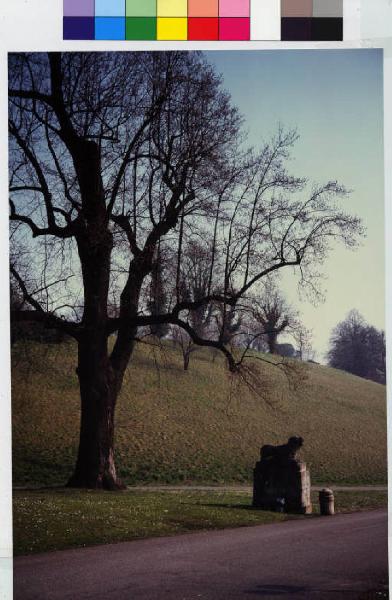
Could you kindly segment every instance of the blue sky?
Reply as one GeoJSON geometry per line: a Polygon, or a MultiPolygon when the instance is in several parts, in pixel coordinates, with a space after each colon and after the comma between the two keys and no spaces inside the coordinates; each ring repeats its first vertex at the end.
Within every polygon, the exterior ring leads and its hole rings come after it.
{"type": "Polygon", "coordinates": [[[353,192],[345,207],[362,218],[368,234],[359,250],[352,252],[339,246],[332,253],[322,269],[326,277],[322,285],[326,295],[326,301],[315,308],[311,303],[298,298],[296,280],[291,272],[283,277],[282,286],[288,297],[301,311],[305,325],[313,330],[315,348],[321,361],[328,347],[328,341],[331,330],[353,308],[357,308],[369,322],[379,328],[384,328],[385,301],[384,296],[384,184],[383,143],[383,52],[378,49],[361,49],[357,50],[325,50],[227,51],[207,52],[207,57],[224,77],[224,87],[230,91],[233,101],[244,115],[249,133],[249,143],[256,146],[273,134],[279,121],[287,127],[297,127],[301,137],[295,148],[291,165],[292,172],[319,182],[337,179],[353,192]]]}

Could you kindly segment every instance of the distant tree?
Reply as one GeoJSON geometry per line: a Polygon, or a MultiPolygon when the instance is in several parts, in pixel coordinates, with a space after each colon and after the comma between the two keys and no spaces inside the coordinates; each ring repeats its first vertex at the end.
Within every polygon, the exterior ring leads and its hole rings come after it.
{"type": "Polygon", "coordinates": [[[386,380],[385,347],[385,336],[383,331],[379,331],[372,326],[369,326],[357,310],[351,310],[345,320],[341,322],[334,328],[330,340],[330,348],[328,354],[329,365],[335,368],[341,369],[356,375],[381,383],[385,384],[386,380]]]}
{"type": "Polygon", "coordinates": [[[255,320],[251,310],[245,310],[243,313],[242,323],[240,340],[239,340],[241,347],[245,347],[251,350],[255,350],[262,353],[268,353],[268,345],[264,335],[260,330],[259,324],[255,320]]]}
{"type": "Polygon", "coordinates": [[[228,306],[224,304],[218,304],[215,318],[219,339],[223,345],[229,345],[240,331],[242,323],[242,316],[234,306],[228,306]]]}
{"type": "Polygon", "coordinates": [[[17,311],[22,310],[24,302],[23,296],[19,290],[11,283],[10,288],[10,305],[11,311],[17,311]]]}
{"type": "MultiPolygon", "coordinates": [[[[13,345],[17,342],[23,340],[29,340],[44,343],[60,343],[64,341],[65,337],[63,332],[56,328],[48,327],[44,322],[25,321],[16,319],[12,319],[10,329],[11,337],[11,345],[13,345]]],[[[25,309],[25,304],[23,296],[16,287],[11,284],[10,289],[10,307],[13,314],[17,314],[25,309]]]]}
{"type": "Polygon", "coordinates": [[[371,325],[368,329],[368,340],[369,348],[371,349],[370,372],[373,376],[369,377],[380,383],[386,384],[386,345],[385,332],[382,330],[378,330],[371,325]]]}
{"type": "MultiPolygon", "coordinates": [[[[24,303],[22,295],[16,287],[11,283],[10,288],[10,307],[11,313],[15,313],[21,311],[24,303]]],[[[17,322],[13,321],[10,328],[11,338],[11,346],[20,339],[22,331],[21,325],[17,322]]]]}
{"type": "MultiPolygon", "coordinates": [[[[211,248],[205,246],[196,240],[191,240],[181,253],[181,260],[177,260],[177,271],[176,275],[178,282],[177,287],[180,300],[191,304],[196,302],[196,308],[188,311],[188,321],[193,329],[200,338],[207,338],[213,310],[213,304],[205,304],[197,305],[198,301],[207,295],[209,286],[211,286],[210,278],[211,248]]],[[[182,353],[184,370],[188,370],[190,362],[191,354],[196,350],[197,345],[189,334],[179,327],[173,326],[174,338],[178,342],[182,353]]],[[[184,225],[182,220],[182,231],[184,225]]]]}
{"type": "Polygon", "coordinates": [[[250,348],[255,350],[259,352],[266,353],[268,352],[268,345],[263,335],[258,335],[256,338],[253,334],[252,336],[250,336],[251,340],[249,346],[250,348]]]}
{"type": "Polygon", "coordinates": [[[301,360],[306,361],[314,361],[316,354],[312,346],[312,331],[306,328],[299,319],[292,329],[291,334],[295,341],[298,349],[297,357],[301,360]]]}
{"type": "Polygon", "coordinates": [[[272,355],[278,353],[277,342],[278,335],[289,328],[293,329],[298,325],[298,315],[291,305],[287,302],[282,293],[278,290],[274,284],[270,283],[266,287],[261,297],[254,300],[253,311],[254,319],[260,328],[260,332],[263,333],[267,342],[269,351],[272,355]]]}
{"type": "MultiPolygon", "coordinates": [[[[218,338],[225,347],[232,346],[241,345],[244,340],[244,333],[242,330],[242,316],[240,316],[236,306],[233,306],[222,303],[217,303],[214,308],[214,332],[213,337],[218,338]],[[235,337],[236,339],[236,343],[234,343],[235,337]]],[[[219,353],[217,349],[213,349],[211,354],[213,363],[214,363],[219,353]]]]}
{"type": "MultiPolygon", "coordinates": [[[[155,260],[154,260],[151,271],[151,279],[149,291],[149,299],[147,303],[148,310],[152,316],[164,314],[167,308],[167,301],[163,277],[163,260],[161,247],[159,243],[158,245],[155,260]]],[[[149,327],[151,334],[160,339],[164,337],[169,332],[169,325],[166,323],[162,323],[158,322],[152,322],[149,327]]]]}

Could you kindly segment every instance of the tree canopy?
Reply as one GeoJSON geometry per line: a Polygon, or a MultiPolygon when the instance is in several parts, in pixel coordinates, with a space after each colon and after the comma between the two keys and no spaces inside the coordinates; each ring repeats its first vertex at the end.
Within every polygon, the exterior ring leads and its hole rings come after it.
{"type": "Polygon", "coordinates": [[[385,334],[374,327],[369,325],[357,310],[352,310],[343,321],[338,324],[334,329],[331,335],[330,342],[330,348],[328,354],[329,365],[336,368],[341,369],[353,374],[384,384],[386,383],[386,353],[385,334]]]}

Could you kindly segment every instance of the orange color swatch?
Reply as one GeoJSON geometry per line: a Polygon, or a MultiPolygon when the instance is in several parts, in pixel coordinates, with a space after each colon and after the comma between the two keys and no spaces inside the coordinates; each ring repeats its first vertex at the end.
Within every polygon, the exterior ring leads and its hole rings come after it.
{"type": "Polygon", "coordinates": [[[218,17],[219,13],[219,0],[188,0],[188,17],[218,17]]]}

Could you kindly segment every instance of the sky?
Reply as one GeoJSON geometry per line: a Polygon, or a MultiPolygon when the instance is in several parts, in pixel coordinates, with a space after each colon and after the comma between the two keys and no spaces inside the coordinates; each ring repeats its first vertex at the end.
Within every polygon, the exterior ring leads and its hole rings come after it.
{"type": "Polygon", "coordinates": [[[358,250],[351,251],[340,245],[333,250],[322,269],[325,279],[321,282],[326,301],[315,306],[305,298],[299,298],[297,286],[298,280],[292,272],[283,275],[281,288],[289,300],[300,311],[304,325],[313,331],[313,346],[317,353],[317,360],[324,363],[331,332],[334,326],[345,318],[351,309],[357,309],[369,323],[380,329],[385,328],[384,193],[383,121],[383,52],[378,49],[360,49],[356,50],[299,50],[207,52],[207,57],[222,75],[225,87],[245,118],[249,144],[258,147],[273,134],[279,122],[288,128],[297,127],[300,138],[294,149],[290,169],[293,174],[321,183],[336,179],[352,191],[351,196],[343,202],[345,209],[361,217],[368,234],[358,250]]]}

